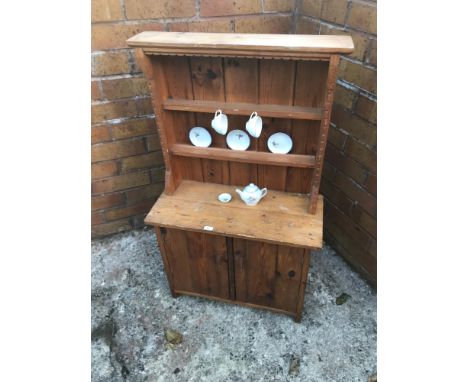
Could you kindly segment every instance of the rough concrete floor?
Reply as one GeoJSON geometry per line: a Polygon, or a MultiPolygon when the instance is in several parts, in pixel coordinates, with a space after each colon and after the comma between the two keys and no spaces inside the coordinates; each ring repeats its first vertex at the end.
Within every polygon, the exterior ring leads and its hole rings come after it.
{"type": "Polygon", "coordinates": [[[92,381],[341,381],[365,381],[376,372],[376,293],[328,247],[312,256],[302,322],[298,324],[289,316],[191,297],[171,298],[154,232],[141,230],[120,234],[92,243],[92,381]],[[165,340],[164,331],[167,327],[183,333],[183,341],[172,349],[165,340]],[[336,298],[344,292],[352,297],[342,305],[336,305],[336,298]]]}

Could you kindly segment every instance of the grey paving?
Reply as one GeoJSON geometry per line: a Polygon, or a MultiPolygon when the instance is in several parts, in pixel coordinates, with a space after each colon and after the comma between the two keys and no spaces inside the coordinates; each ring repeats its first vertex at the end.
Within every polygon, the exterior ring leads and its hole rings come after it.
{"type": "Polygon", "coordinates": [[[150,231],[140,230],[115,235],[92,243],[92,381],[350,381],[365,381],[376,372],[376,294],[329,246],[313,254],[309,276],[302,323],[295,323],[291,317],[192,297],[171,298],[154,234],[150,231]],[[183,334],[183,341],[178,345],[170,346],[165,339],[164,331],[167,327],[183,334]],[[343,305],[336,305],[336,298],[344,292],[352,296],[343,305]]]}

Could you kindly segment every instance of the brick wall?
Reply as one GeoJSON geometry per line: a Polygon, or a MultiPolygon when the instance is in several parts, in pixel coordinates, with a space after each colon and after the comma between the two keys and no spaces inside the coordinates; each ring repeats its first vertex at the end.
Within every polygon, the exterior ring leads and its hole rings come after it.
{"type": "Polygon", "coordinates": [[[127,48],[125,40],[138,32],[149,30],[166,31],[240,32],[261,33],[290,33],[292,23],[292,14],[295,4],[293,0],[183,0],[174,1],[164,0],[92,0],[92,76],[91,85],[92,107],[92,236],[97,237],[142,226],[144,215],[148,211],[163,189],[164,173],[163,161],[147,86],[132,50],[127,48]]]}
{"type": "Polygon", "coordinates": [[[147,87],[132,51],[126,47],[125,40],[138,32],[147,30],[269,33],[332,34],[351,34],[355,44],[355,53],[342,59],[322,180],[321,191],[326,196],[325,215],[325,240],[372,282],[376,281],[376,3],[372,1],[342,0],[127,0],[92,0],[92,236],[97,237],[142,226],[144,216],[163,189],[163,162],[147,87]]]}
{"type": "Polygon", "coordinates": [[[348,34],[352,36],[356,49],[351,55],[342,57],[331,120],[331,124],[325,159],[321,187],[321,193],[326,197],[324,224],[325,240],[353,265],[372,283],[376,283],[376,242],[377,214],[376,161],[377,157],[376,84],[377,71],[376,2],[372,1],[344,0],[299,0],[295,16],[294,31],[300,34],[348,34]]]}

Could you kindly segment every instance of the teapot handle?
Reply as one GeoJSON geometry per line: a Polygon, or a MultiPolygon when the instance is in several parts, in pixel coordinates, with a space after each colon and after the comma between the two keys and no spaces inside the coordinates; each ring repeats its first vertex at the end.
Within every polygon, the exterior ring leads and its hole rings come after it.
{"type": "Polygon", "coordinates": [[[267,188],[263,188],[261,191],[261,198],[263,198],[267,193],[267,188]]]}

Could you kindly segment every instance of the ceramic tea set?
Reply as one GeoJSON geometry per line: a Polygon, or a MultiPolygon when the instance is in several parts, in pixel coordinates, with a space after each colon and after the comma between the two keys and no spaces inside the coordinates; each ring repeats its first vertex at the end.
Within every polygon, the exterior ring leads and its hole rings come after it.
{"type": "MultiPolygon", "coordinates": [[[[272,153],[283,154],[289,153],[292,148],[292,142],[291,137],[286,134],[278,131],[270,136],[267,143],[268,148],[272,153]]],[[[236,191],[245,204],[249,206],[255,206],[268,193],[266,188],[261,189],[252,182],[242,190],[236,188],[236,191]]],[[[250,145],[250,139],[247,133],[240,129],[236,129],[227,133],[226,142],[230,149],[243,151],[247,150],[250,145]]],[[[189,138],[193,145],[200,147],[209,147],[212,142],[212,138],[208,130],[202,127],[193,127],[189,133],[189,138]]],[[[255,110],[245,124],[246,131],[254,138],[259,138],[262,130],[262,119],[255,110]]],[[[221,110],[217,110],[211,122],[211,127],[219,134],[226,135],[228,128],[228,117],[221,110]]],[[[232,197],[230,193],[223,193],[218,196],[218,200],[222,203],[227,203],[231,201],[232,197]]]]}
{"type": "MultiPolygon", "coordinates": [[[[271,135],[268,140],[267,144],[268,148],[272,153],[285,154],[289,153],[292,148],[292,140],[287,134],[280,132],[271,135]]],[[[244,130],[236,129],[228,132],[226,139],[227,144],[230,149],[243,151],[247,150],[250,145],[250,139],[248,134],[244,130]]],[[[209,147],[212,142],[211,134],[203,127],[193,127],[189,133],[189,138],[192,144],[198,147],[209,147]]],[[[246,131],[254,138],[259,138],[262,130],[262,119],[255,110],[245,124],[246,131]]],[[[228,128],[228,117],[221,110],[217,110],[211,122],[211,127],[219,134],[226,135],[228,128]]]]}
{"type": "MultiPolygon", "coordinates": [[[[243,190],[236,189],[236,191],[244,202],[246,204],[249,206],[254,206],[268,193],[266,188],[261,189],[253,183],[248,184],[243,190]]],[[[218,196],[218,200],[223,203],[228,203],[232,198],[231,194],[227,193],[223,193],[218,196]]]]}

